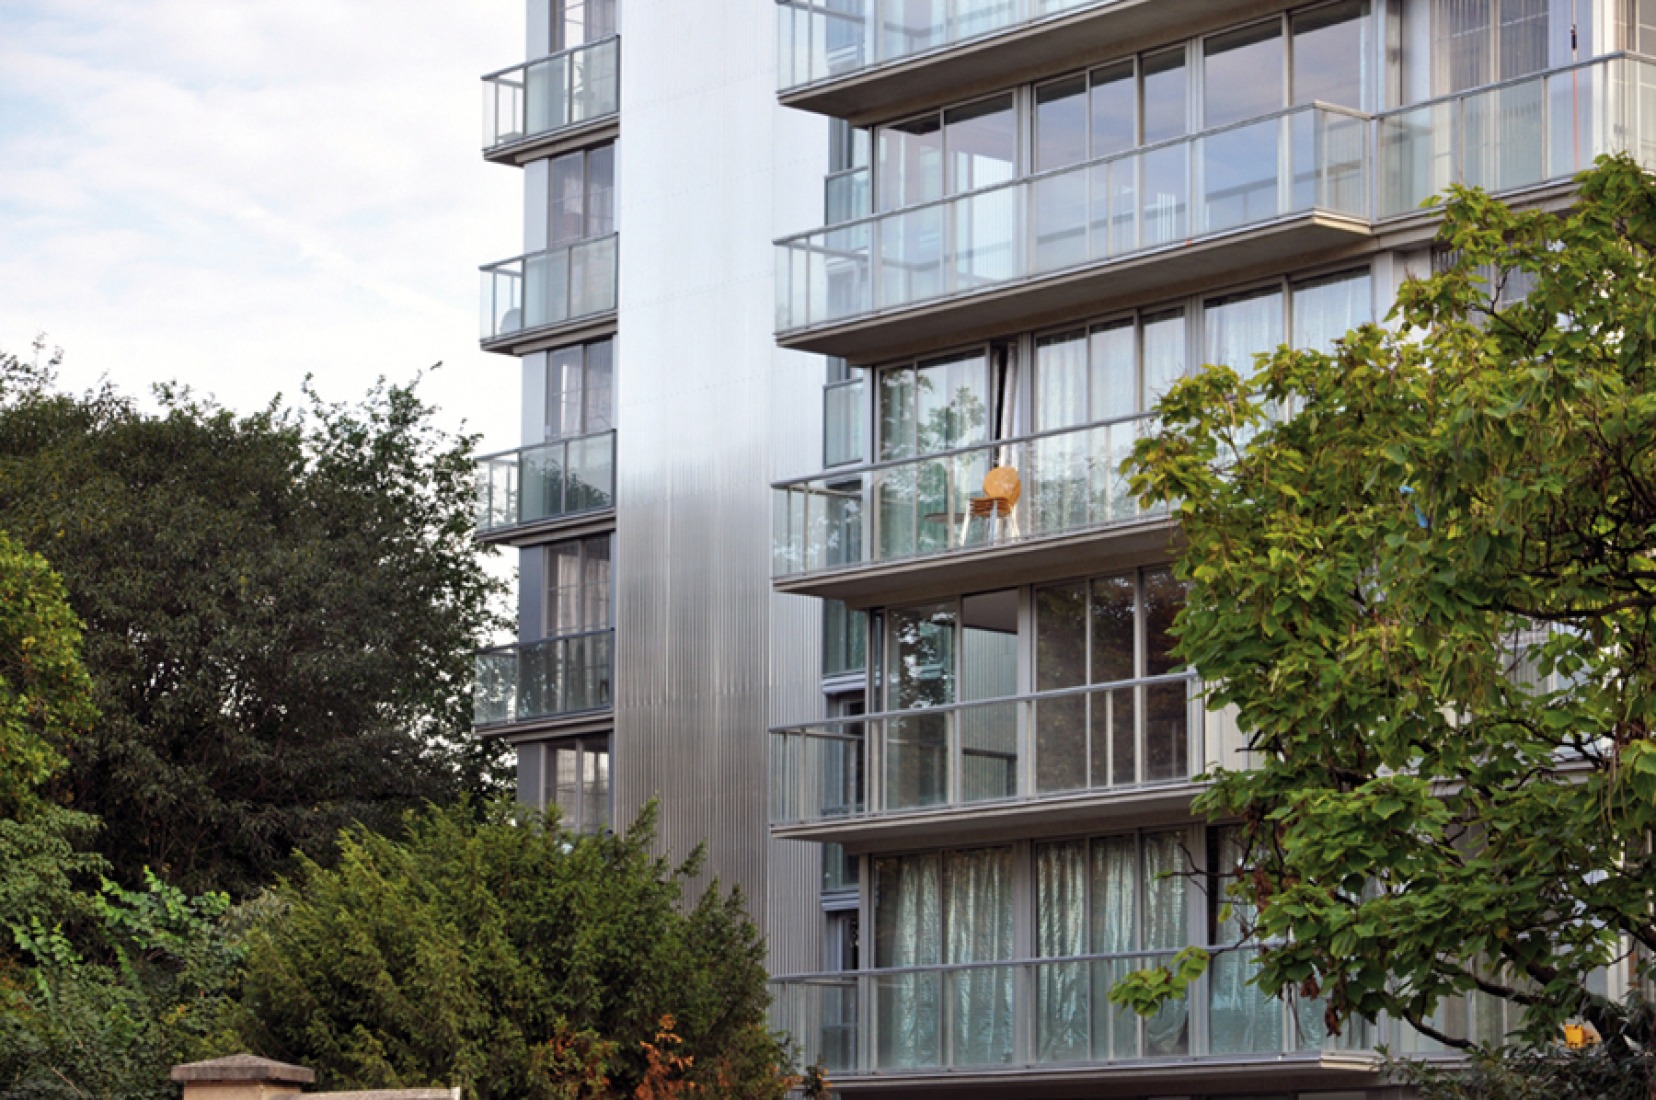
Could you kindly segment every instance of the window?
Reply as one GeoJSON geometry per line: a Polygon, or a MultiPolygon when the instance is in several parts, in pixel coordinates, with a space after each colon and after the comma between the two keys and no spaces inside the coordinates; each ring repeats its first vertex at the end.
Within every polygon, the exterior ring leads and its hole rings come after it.
{"type": "Polygon", "coordinates": [[[1043,587],[1035,592],[1035,691],[1050,692],[1092,686],[1102,690],[1066,694],[1039,702],[1036,722],[1037,788],[1040,793],[1189,779],[1190,681],[1172,655],[1171,624],[1184,599],[1184,588],[1165,567],[1043,587]]]}
{"type": "Polygon", "coordinates": [[[606,236],[615,232],[614,178],[614,144],[607,144],[553,158],[550,165],[550,195],[549,246],[553,248],[577,241],[606,236]]]}
{"type": "Polygon", "coordinates": [[[1008,93],[878,128],[874,140],[877,156],[878,208],[882,213],[1005,182],[1017,176],[1017,121],[1012,94],[1008,93]]]}
{"type": "Polygon", "coordinates": [[[1189,1008],[1185,1001],[1172,1002],[1142,1023],[1133,1011],[1108,1005],[1107,990],[1129,973],[1166,962],[1166,954],[1182,949],[1190,941],[1187,836],[1182,830],[1042,844],[1035,847],[1036,941],[1038,957],[1063,959],[1094,954],[1145,953],[1134,957],[1043,966],[1038,972],[1037,1044],[1039,1061],[1094,1060],[1183,1055],[1189,1052],[1189,1008]]]}
{"type": "MultiPolygon", "coordinates": [[[[875,966],[881,969],[995,961],[1013,958],[1013,851],[1009,847],[882,858],[874,861],[875,966]]],[[[913,972],[887,977],[876,986],[879,1025],[875,1055],[878,1068],[948,1064],[999,1064],[1009,1059],[1012,1051],[1013,987],[1011,967],[952,971],[946,983],[938,973],[913,972]]]]}
{"type": "Polygon", "coordinates": [[[551,51],[555,53],[600,40],[616,33],[616,0],[551,0],[551,51]]]}
{"type": "Polygon", "coordinates": [[[613,427],[614,340],[607,338],[585,344],[555,349],[547,354],[546,439],[556,439],[581,436],[609,430],[613,427]]]}
{"type": "Polygon", "coordinates": [[[604,630],[612,626],[611,593],[611,535],[605,534],[549,544],[545,549],[546,571],[543,634],[547,638],[604,630]]]}
{"type": "Polygon", "coordinates": [[[547,743],[544,748],[545,758],[541,804],[544,809],[558,808],[563,826],[577,832],[590,833],[610,828],[612,820],[610,754],[609,736],[603,735],[547,743]]]}

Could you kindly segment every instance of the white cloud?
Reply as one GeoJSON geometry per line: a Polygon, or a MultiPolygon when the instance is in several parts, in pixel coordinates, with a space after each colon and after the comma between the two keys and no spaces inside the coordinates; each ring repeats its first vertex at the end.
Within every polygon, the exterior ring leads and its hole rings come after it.
{"type": "Polygon", "coordinates": [[[481,162],[479,75],[523,58],[522,0],[413,5],[385,0],[130,0],[10,0],[0,14],[0,348],[23,353],[38,330],[68,350],[63,379],[78,387],[106,374],[129,392],[174,378],[240,409],[260,408],[276,392],[295,393],[304,374],[315,373],[328,397],[353,398],[381,373],[401,381],[440,358],[449,364],[428,383],[427,398],[485,434],[489,450],[516,445],[517,364],[477,351],[477,265],[518,251],[521,183],[514,170],[481,162]]]}

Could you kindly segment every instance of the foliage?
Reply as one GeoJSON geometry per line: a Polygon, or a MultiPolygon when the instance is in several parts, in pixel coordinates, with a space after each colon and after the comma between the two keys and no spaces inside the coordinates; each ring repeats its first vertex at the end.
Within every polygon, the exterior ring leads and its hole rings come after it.
{"type": "Polygon", "coordinates": [[[480,748],[469,732],[470,649],[490,623],[489,605],[497,586],[480,570],[473,541],[471,440],[444,435],[412,388],[379,385],[358,407],[325,404],[307,389],[307,406],[238,416],[182,391],[162,388],[154,413],[108,387],[77,397],[52,392],[49,371],[0,356],[0,524],[57,567],[86,630],[85,655],[102,720],[68,744],[64,793],[72,806],[103,818],[100,846],[122,881],[132,884],[146,865],[186,888],[251,892],[296,848],[322,858],[339,828],[355,820],[392,828],[403,809],[489,785],[500,751],[480,748]]]}
{"type": "Polygon", "coordinates": [[[91,704],[91,683],[80,661],[80,628],[66,600],[62,583],[43,558],[26,550],[0,530],[0,820],[16,821],[40,808],[40,788],[62,768],[64,748],[89,729],[96,714],[91,704]]]}
{"type": "Polygon", "coordinates": [[[221,893],[192,898],[148,874],[143,890],[130,891],[106,880],[99,891],[83,899],[76,937],[36,913],[25,925],[10,929],[25,965],[0,973],[0,1097],[36,1100],[100,1097],[122,1100],[169,1100],[177,1094],[167,1077],[170,1065],[222,1053],[234,1044],[229,1012],[242,957],[234,924],[226,918],[230,899],[221,893]]]}
{"type": "Polygon", "coordinates": [[[409,814],[404,841],[353,828],[342,835],[339,866],[329,869],[308,860],[276,892],[282,909],[251,932],[245,1002],[248,1045],[264,1055],[314,1067],[321,1088],[388,1088],[459,1084],[476,1099],[632,1095],[646,1084],[660,1096],[673,1080],[734,1099],[783,1096],[782,1050],[764,1028],[765,995],[762,946],[738,895],[710,890],[685,911],[680,893],[694,865],[673,868],[648,853],[654,825],[653,807],[624,835],[577,836],[519,807],[498,803],[480,824],[467,806],[409,814]]]}
{"type": "Polygon", "coordinates": [[[1252,770],[1222,770],[1197,805],[1212,816],[1241,821],[1248,849],[1230,893],[1266,950],[1257,981],[1264,990],[1322,997],[1330,1026],[1389,1012],[1456,1046],[1470,1041],[1432,1023],[1444,997],[1477,992],[1524,1008],[1529,1039],[1556,1040],[1567,1017],[1590,1020],[1618,1059],[1650,1038],[1649,1029],[1593,991],[1589,974],[1656,948],[1656,741],[1656,312],[1656,186],[1629,160],[1608,160],[1580,178],[1580,200],[1567,212],[1514,212],[1475,190],[1454,191],[1440,237],[1453,261],[1443,273],[1402,287],[1390,330],[1370,325],[1348,335],[1330,355],[1284,349],[1261,358],[1253,378],[1215,367],[1174,388],[1159,408],[1164,430],[1135,449],[1137,492],[1176,505],[1188,544],[1178,568],[1191,587],[1178,624],[1180,654],[1212,684],[1209,706],[1234,706],[1255,755],[1252,770]]]}
{"type": "Polygon", "coordinates": [[[1388,1077],[1413,1087],[1421,1100],[1559,1100],[1563,1098],[1592,1098],[1596,1100],[1648,1100],[1652,1094],[1652,1062],[1648,1054],[1630,1058],[1611,1058],[1598,1046],[1574,1051],[1556,1048],[1474,1054],[1466,1065],[1449,1066],[1411,1061],[1396,1061],[1388,1064],[1388,1077]]]}

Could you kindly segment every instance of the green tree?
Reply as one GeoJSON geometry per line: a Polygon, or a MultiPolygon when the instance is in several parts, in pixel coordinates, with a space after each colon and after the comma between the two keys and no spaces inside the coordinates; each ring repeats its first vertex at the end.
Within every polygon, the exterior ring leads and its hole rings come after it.
{"type": "Polygon", "coordinates": [[[470,650],[491,623],[489,607],[498,586],[481,570],[472,537],[472,440],[444,434],[412,388],[379,386],[358,406],[328,405],[307,390],[308,405],[239,416],[175,389],[159,390],[159,411],[147,412],[108,386],[80,397],[56,393],[46,376],[12,358],[0,358],[0,524],[57,567],[86,631],[85,658],[103,719],[64,749],[70,762],[62,781],[69,805],[104,819],[99,845],[121,881],[133,886],[146,866],[182,887],[246,893],[264,883],[294,849],[322,857],[338,829],[354,820],[393,828],[402,809],[489,786],[501,754],[474,741],[469,731],[470,650]]]}
{"type": "Polygon", "coordinates": [[[245,998],[248,1045],[262,1054],[314,1067],[320,1088],[378,1088],[461,1085],[471,1099],[629,1096],[661,1078],[660,1059],[691,1059],[671,1066],[721,1098],[782,1097],[782,1050],[764,1028],[766,999],[762,944],[737,895],[710,890],[685,909],[681,894],[694,866],[673,867],[648,853],[654,821],[652,808],[624,835],[576,836],[524,809],[496,803],[481,824],[466,806],[410,814],[402,841],[354,828],[341,835],[341,861],[331,870],[308,860],[276,890],[278,908],[250,936],[245,998]]]}
{"type": "MultiPolygon", "coordinates": [[[[1265,991],[1322,997],[1330,1025],[1388,1012],[1455,1046],[1505,1037],[1452,1035],[1432,1022],[1444,997],[1473,993],[1522,1008],[1530,1040],[1556,1042],[1564,1018],[1585,1017],[1617,1058],[1651,1040],[1648,1012],[1626,1012],[1596,991],[1592,974],[1656,947],[1656,503],[1656,185],[1631,162],[1611,159],[1580,178],[1580,196],[1568,212],[1512,211],[1475,190],[1454,191],[1440,237],[1452,261],[1441,274],[1404,285],[1391,321],[1350,333],[1331,355],[1285,349],[1261,358],[1252,378],[1214,367],[1175,388],[1159,407],[1165,430],[1136,448],[1137,490],[1176,507],[1188,543],[1177,568],[1191,588],[1178,624],[1180,653],[1210,684],[1209,706],[1235,706],[1258,766],[1219,772],[1198,809],[1239,823],[1247,846],[1231,896],[1265,954],[1256,980],[1265,991]]],[[[1147,975],[1117,991],[1119,999],[1146,1006],[1201,968],[1147,975]]]]}

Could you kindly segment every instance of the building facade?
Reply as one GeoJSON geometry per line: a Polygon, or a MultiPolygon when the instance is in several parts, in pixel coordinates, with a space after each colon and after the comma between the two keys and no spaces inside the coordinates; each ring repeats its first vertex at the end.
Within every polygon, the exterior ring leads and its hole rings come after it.
{"type": "MultiPolygon", "coordinates": [[[[486,156],[524,172],[524,255],[484,269],[484,345],[522,363],[523,448],[481,460],[480,536],[519,550],[520,643],[479,656],[478,729],[517,746],[521,796],[587,829],[621,823],[657,797],[666,852],[708,844],[711,874],[743,887],[770,940],[777,1019],[846,1094],[1353,1100],[1385,1096],[1373,1047],[1429,1053],[1432,1044],[1395,1021],[1328,1035],[1316,999],[1269,1001],[1247,984],[1249,954],[1223,951],[1186,1000],[1142,1021],[1105,1000],[1115,979],[1192,946],[1236,943],[1241,917],[1222,906],[1234,837],[1188,812],[1203,770],[1246,762],[1233,716],[1205,711],[1197,678],[1169,656],[1177,525],[1134,501],[1119,468],[1168,385],[1209,362],[1242,368],[1281,342],[1322,349],[1354,324],[1385,317],[1403,279],[1433,269],[1436,215],[1421,204],[1453,182],[1481,185],[1520,204],[1568,204],[1571,176],[1606,151],[1656,159],[1656,9],[1649,0],[756,0],[529,0],[528,62],[486,78],[486,156]]],[[[1452,1034],[1499,1035],[1500,1006],[1470,999],[1444,1005],[1438,1025],[1452,1034]]]]}

